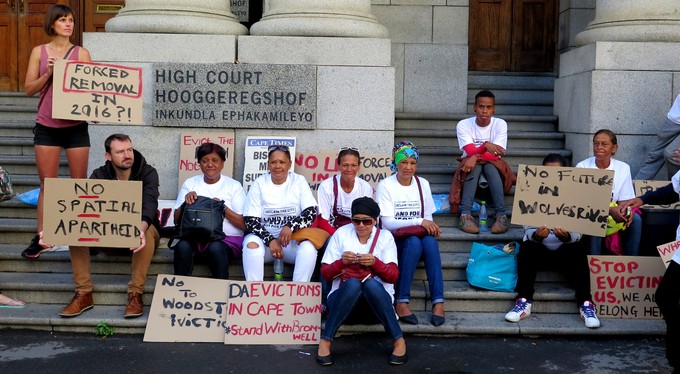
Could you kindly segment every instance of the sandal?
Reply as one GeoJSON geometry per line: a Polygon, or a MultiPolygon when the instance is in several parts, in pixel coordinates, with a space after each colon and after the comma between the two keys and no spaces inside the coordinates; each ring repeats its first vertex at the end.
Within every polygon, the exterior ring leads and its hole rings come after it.
{"type": "Polygon", "coordinates": [[[0,308],[21,308],[25,307],[25,302],[21,301],[15,299],[4,295],[0,295],[0,308]]]}

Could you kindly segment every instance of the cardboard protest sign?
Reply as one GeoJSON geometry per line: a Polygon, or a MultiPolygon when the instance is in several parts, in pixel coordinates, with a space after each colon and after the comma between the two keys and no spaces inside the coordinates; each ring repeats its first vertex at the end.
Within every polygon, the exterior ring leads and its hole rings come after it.
{"type": "Polygon", "coordinates": [[[158,274],[144,337],[144,342],[223,342],[227,304],[227,290],[229,281],[216,279],[158,274]]]}
{"type": "Polygon", "coordinates": [[[192,176],[202,174],[196,155],[197,148],[202,144],[210,142],[222,146],[226,151],[226,158],[222,174],[233,178],[234,150],[235,134],[233,130],[226,130],[218,132],[203,132],[199,131],[185,132],[181,134],[180,143],[179,175],[178,182],[178,192],[184,181],[192,176]]]}
{"type": "Polygon", "coordinates": [[[606,228],[614,175],[614,171],[582,168],[533,166],[520,164],[518,168],[518,176],[515,191],[511,223],[521,225],[540,226],[545,225],[550,228],[558,226],[570,231],[596,236],[604,237],[606,228]]]}
{"type": "Polygon", "coordinates": [[[229,300],[227,320],[224,339],[225,344],[318,344],[321,331],[321,283],[299,282],[255,282],[231,281],[229,285],[229,300]]]}
{"type": "MultiPolygon", "coordinates": [[[[298,153],[295,158],[296,170],[297,173],[305,176],[315,197],[320,184],[324,180],[332,177],[340,172],[337,162],[337,156],[339,152],[336,150],[320,150],[322,151],[311,153],[298,153]]],[[[364,179],[372,186],[374,191],[377,187],[378,183],[392,174],[390,167],[391,158],[389,154],[361,154],[360,163],[360,170],[357,177],[364,179]]]]}
{"type": "Polygon", "coordinates": [[[65,60],[57,60],[54,67],[53,110],[53,118],[89,121],[94,121],[129,124],[142,124],[142,69],[138,68],[92,62],[65,60]]]}
{"type": "MultiPolygon", "coordinates": [[[[664,187],[671,183],[670,181],[643,180],[634,180],[633,182],[636,196],[639,197],[645,194],[646,192],[653,191],[659,188],[664,187]]],[[[665,209],[680,209],[680,202],[664,205],[648,205],[646,204],[641,207],[651,209],[656,209],[660,210],[665,209]]]]}
{"type": "MultiPolygon", "coordinates": [[[[295,160],[296,137],[262,136],[249,136],[246,141],[246,145],[244,154],[245,158],[244,170],[242,183],[245,190],[248,191],[250,186],[259,176],[268,173],[268,148],[273,145],[283,145],[288,146],[291,156],[291,160],[295,160]]],[[[290,171],[294,171],[295,167],[295,162],[293,162],[290,171]]]]}
{"type": "Polygon", "coordinates": [[[591,288],[598,316],[603,318],[662,319],[660,311],[655,302],[655,293],[665,271],[663,264],[655,257],[631,256],[588,256],[591,279],[590,280],[591,288]]]}
{"type": "Polygon", "coordinates": [[[680,240],[676,241],[657,246],[657,249],[659,253],[665,267],[668,268],[668,267],[673,256],[680,246],[680,240]]]}
{"type": "Polygon", "coordinates": [[[70,245],[79,246],[128,248],[140,246],[140,231],[138,227],[141,223],[142,195],[142,181],[121,181],[90,179],[47,178],[45,182],[44,215],[44,226],[43,233],[45,242],[54,245],[70,245]]]}

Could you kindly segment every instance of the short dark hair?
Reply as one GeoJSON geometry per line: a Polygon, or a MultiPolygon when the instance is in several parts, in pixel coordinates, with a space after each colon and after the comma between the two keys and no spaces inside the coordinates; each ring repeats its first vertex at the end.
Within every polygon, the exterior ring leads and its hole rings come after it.
{"type": "Polygon", "coordinates": [[[62,17],[70,15],[74,16],[74,12],[69,6],[61,4],[52,4],[45,14],[44,23],[44,29],[45,33],[49,36],[55,36],[56,34],[52,26],[54,22],[62,17]]]}
{"type": "Polygon", "coordinates": [[[196,149],[195,155],[198,162],[205,156],[212,153],[216,153],[222,161],[226,161],[226,150],[220,145],[209,142],[199,145],[196,149]]]}
{"type": "Polygon", "coordinates": [[[271,158],[272,154],[277,151],[280,151],[287,155],[288,160],[292,160],[292,158],[290,152],[289,147],[285,145],[271,145],[273,146],[269,146],[268,157],[269,158],[271,158]]]}
{"type": "Polygon", "coordinates": [[[104,145],[106,153],[110,153],[111,149],[110,146],[113,140],[122,141],[128,141],[132,142],[131,138],[127,135],[126,134],[116,133],[118,134],[113,134],[108,137],[105,141],[104,145]]]}
{"type": "Polygon", "coordinates": [[[609,136],[612,143],[612,144],[616,145],[617,143],[617,138],[614,132],[608,129],[599,129],[593,136],[593,141],[595,137],[601,134],[605,134],[609,136]]]}
{"type": "Polygon", "coordinates": [[[361,159],[359,151],[355,148],[342,148],[339,152],[337,159],[338,166],[339,164],[340,166],[341,158],[348,155],[357,157],[357,159],[361,159]]]}
{"type": "Polygon", "coordinates": [[[561,166],[565,167],[569,165],[567,159],[563,156],[559,154],[555,153],[549,153],[543,160],[542,165],[546,165],[548,163],[553,163],[558,162],[561,166]]]}
{"type": "Polygon", "coordinates": [[[475,96],[475,104],[477,104],[478,99],[482,97],[485,97],[493,99],[495,104],[495,95],[489,90],[481,90],[483,91],[479,91],[475,96]]]}

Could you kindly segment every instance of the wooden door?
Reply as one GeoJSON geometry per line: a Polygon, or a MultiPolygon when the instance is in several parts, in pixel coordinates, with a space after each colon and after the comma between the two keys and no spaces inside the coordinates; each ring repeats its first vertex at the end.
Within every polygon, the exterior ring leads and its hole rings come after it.
{"type": "Polygon", "coordinates": [[[556,53],[557,7],[557,0],[470,0],[469,32],[469,69],[485,71],[554,71],[556,53]]]}
{"type": "Polygon", "coordinates": [[[126,2],[123,0],[87,0],[84,5],[84,32],[105,32],[105,24],[109,19],[114,17],[123,7],[126,2]]]}
{"type": "MultiPolygon", "coordinates": [[[[77,18],[79,8],[77,2],[65,0],[8,0],[0,5],[0,26],[2,33],[0,37],[0,47],[3,52],[0,56],[0,91],[22,91],[30,53],[33,47],[50,41],[49,37],[44,33],[43,27],[44,17],[47,10],[52,4],[57,3],[71,5],[77,18]]],[[[80,35],[77,24],[73,35],[80,35]]],[[[72,40],[76,44],[79,40],[72,40]]]]}

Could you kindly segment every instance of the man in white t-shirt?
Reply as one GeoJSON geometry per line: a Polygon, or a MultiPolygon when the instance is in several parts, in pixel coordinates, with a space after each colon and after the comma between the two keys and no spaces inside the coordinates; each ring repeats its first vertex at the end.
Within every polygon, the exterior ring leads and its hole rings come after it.
{"type": "Polygon", "coordinates": [[[680,170],[680,93],[676,98],[672,106],[667,115],[667,118],[661,126],[657,135],[657,141],[653,148],[649,151],[644,164],[639,170],[635,176],[635,180],[652,180],[661,169],[665,160],[668,168],[668,176],[670,177],[680,170]]]}
{"type": "Polygon", "coordinates": [[[495,161],[504,156],[507,145],[507,124],[504,120],[493,117],[495,110],[495,97],[492,92],[485,90],[478,92],[475,98],[474,111],[476,116],[461,120],[456,127],[458,145],[463,152],[460,170],[466,174],[461,194],[460,207],[461,216],[460,221],[460,228],[463,232],[477,234],[480,230],[470,213],[480,177],[484,177],[488,183],[488,187],[492,197],[496,216],[496,220],[490,231],[496,234],[506,232],[510,225],[505,211],[504,192],[503,180],[499,171],[490,161],[495,161]]]}

